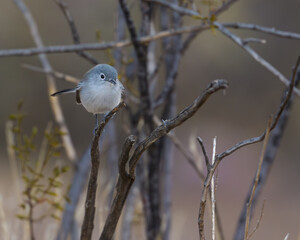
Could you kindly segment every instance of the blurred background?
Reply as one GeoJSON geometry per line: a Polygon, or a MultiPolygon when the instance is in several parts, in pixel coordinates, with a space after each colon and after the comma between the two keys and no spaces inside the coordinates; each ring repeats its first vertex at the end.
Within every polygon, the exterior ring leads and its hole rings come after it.
{"type": "MultiPolygon", "coordinates": [[[[282,93],[285,87],[280,81],[251,58],[248,54],[219,32],[206,31],[198,35],[182,59],[176,85],[178,112],[193,101],[212,80],[220,78],[228,80],[230,85],[225,95],[221,93],[213,95],[205,105],[187,122],[174,131],[186,148],[195,143],[197,136],[201,136],[211,156],[213,136],[217,136],[217,153],[221,152],[244,139],[260,135],[265,128],[269,116],[274,113],[279,105],[282,93]]],[[[10,229],[17,220],[13,220],[17,205],[14,194],[5,138],[5,124],[10,114],[15,112],[19,101],[24,99],[24,110],[26,114],[25,127],[37,126],[42,131],[50,120],[55,122],[49,105],[45,75],[22,68],[24,63],[40,66],[37,56],[30,57],[10,57],[0,58],[0,128],[0,194],[7,222],[10,229]]],[[[299,189],[300,175],[299,149],[300,131],[300,99],[296,99],[285,134],[266,185],[262,193],[262,198],[266,200],[263,219],[253,239],[283,239],[290,232],[290,239],[300,239],[300,193],[299,189]]],[[[223,160],[219,167],[216,197],[226,239],[231,239],[245,198],[255,173],[261,151],[262,144],[256,144],[242,149],[223,160]]],[[[197,220],[202,183],[194,171],[179,152],[175,149],[173,188],[173,214],[172,239],[198,239],[197,220]]],[[[221,22],[244,22],[257,24],[293,32],[300,32],[299,16],[300,8],[300,0],[264,0],[243,0],[236,3],[217,20],[221,22]]],[[[82,42],[97,42],[96,32],[101,31],[101,41],[114,41],[114,27],[117,11],[117,1],[74,0],[67,2],[78,29],[82,42]]],[[[30,9],[38,25],[40,33],[45,45],[65,45],[73,42],[66,20],[54,1],[48,0],[41,1],[27,0],[25,2],[30,9]]],[[[300,41],[279,38],[251,31],[232,30],[241,37],[255,37],[268,40],[266,44],[252,44],[253,48],[286,76],[290,77],[300,49],[300,41]]],[[[1,0],[0,17],[0,49],[28,48],[34,46],[30,33],[22,15],[11,0],[1,0]]],[[[91,140],[94,123],[94,117],[81,106],[76,105],[72,95],[59,98],[78,154],[82,155],[91,140]]],[[[55,70],[80,78],[92,65],[74,53],[47,55],[55,70]]],[[[107,53],[93,50],[92,54],[102,63],[108,62],[107,53]]],[[[260,213],[261,202],[259,201],[251,226],[255,225],[260,213]]],[[[73,86],[72,84],[57,80],[58,89],[62,89],[73,86]]],[[[198,24],[196,20],[184,17],[184,25],[198,24]]],[[[140,15],[134,15],[135,22],[139,25],[140,15]]],[[[124,112],[116,116],[118,122],[125,115],[124,112]]],[[[124,140],[126,135],[120,132],[120,143],[124,140]]]]}

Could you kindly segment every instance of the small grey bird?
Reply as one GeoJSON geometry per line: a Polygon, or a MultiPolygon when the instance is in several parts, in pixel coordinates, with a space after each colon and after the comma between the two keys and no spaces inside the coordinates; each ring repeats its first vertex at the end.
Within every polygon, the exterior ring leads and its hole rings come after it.
{"type": "Polygon", "coordinates": [[[76,92],[76,102],[83,105],[87,111],[96,115],[96,122],[97,120],[97,114],[106,113],[110,111],[114,108],[120,103],[124,89],[123,85],[118,79],[118,74],[115,68],[109,65],[105,64],[98,64],[87,72],[79,83],[76,88],[67,89],[54,93],[50,96],[56,96],[69,93],[76,92]]]}

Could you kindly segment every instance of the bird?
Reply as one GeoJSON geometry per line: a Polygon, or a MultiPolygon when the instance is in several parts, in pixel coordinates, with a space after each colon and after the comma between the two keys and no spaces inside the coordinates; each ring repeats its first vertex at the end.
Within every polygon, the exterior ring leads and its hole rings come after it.
{"type": "Polygon", "coordinates": [[[53,97],[70,93],[76,93],[76,101],[78,104],[82,104],[85,109],[96,116],[96,129],[98,126],[98,114],[106,114],[117,106],[122,101],[122,97],[125,90],[124,86],[122,84],[118,79],[118,74],[117,70],[113,67],[107,64],[98,64],[92,68],[84,75],[82,79],[75,88],[71,88],[62,90],[51,94],[53,97]]]}

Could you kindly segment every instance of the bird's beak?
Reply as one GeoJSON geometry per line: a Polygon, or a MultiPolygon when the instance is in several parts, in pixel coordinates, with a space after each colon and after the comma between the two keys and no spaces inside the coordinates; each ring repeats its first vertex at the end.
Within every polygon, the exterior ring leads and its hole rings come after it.
{"type": "Polygon", "coordinates": [[[107,81],[115,85],[116,84],[116,80],[114,79],[108,79],[107,81]]]}

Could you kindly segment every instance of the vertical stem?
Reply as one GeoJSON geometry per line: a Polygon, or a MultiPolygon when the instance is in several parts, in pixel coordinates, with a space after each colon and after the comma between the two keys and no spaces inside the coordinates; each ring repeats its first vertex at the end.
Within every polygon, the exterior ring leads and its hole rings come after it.
{"type": "MultiPolygon", "coordinates": [[[[211,199],[212,209],[211,207],[212,213],[212,240],[215,240],[216,225],[215,218],[216,220],[215,213],[215,180],[214,173],[211,180],[211,199]]],[[[214,165],[215,160],[216,148],[216,136],[213,141],[213,146],[212,163],[210,164],[214,165]]]]}

